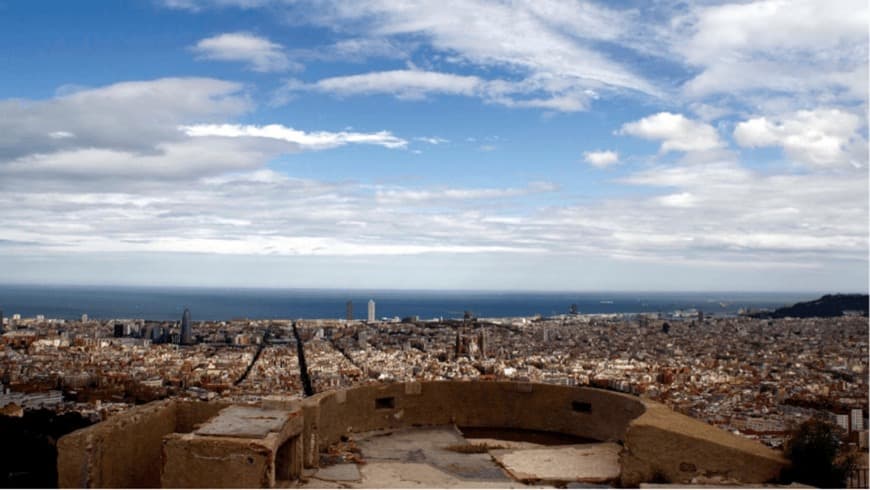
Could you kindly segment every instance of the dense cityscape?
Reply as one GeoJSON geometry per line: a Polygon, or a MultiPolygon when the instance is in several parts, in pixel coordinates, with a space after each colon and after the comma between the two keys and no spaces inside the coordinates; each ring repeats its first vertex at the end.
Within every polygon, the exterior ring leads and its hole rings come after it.
{"type": "Polygon", "coordinates": [[[468,311],[464,319],[424,320],[414,318],[375,320],[373,302],[367,320],[241,320],[192,323],[189,311],[177,323],[127,319],[73,321],[13,315],[5,320],[0,345],[0,412],[19,416],[27,409],[46,408],[60,412],[78,412],[96,423],[141,403],[169,397],[254,403],[270,398],[303,398],[307,381],[314,392],[373,383],[416,380],[512,380],[595,387],[640,395],[663,403],[677,411],[779,449],[792,427],[812,417],[827,419],[841,426],[847,439],[862,448],[867,448],[868,328],[866,317],[756,319],[743,316],[718,318],[695,310],[660,314],[563,315],[544,318],[476,318],[468,311]],[[308,371],[299,370],[303,358],[308,371]]]}

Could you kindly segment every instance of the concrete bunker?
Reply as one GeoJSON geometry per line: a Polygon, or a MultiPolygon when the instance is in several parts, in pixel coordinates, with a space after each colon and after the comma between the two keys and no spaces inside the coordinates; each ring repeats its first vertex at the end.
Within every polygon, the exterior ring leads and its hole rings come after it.
{"type": "Polygon", "coordinates": [[[320,453],[352,434],[413,427],[448,426],[540,431],[611,443],[618,448],[618,484],[631,487],[658,477],[677,483],[687,483],[700,476],[720,476],[746,483],[762,483],[775,479],[786,462],[778,452],[677,413],[660,404],[630,395],[594,388],[515,382],[471,381],[436,381],[370,385],[319,394],[302,400],[270,401],[259,407],[226,406],[213,403],[163,401],[146,405],[107,421],[67,435],[59,441],[58,473],[60,487],[273,487],[298,478],[304,468],[317,468],[320,453]],[[124,449],[131,444],[141,447],[135,455],[124,449]],[[164,417],[143,416],[143,412],[163,412],[164,417]]]}

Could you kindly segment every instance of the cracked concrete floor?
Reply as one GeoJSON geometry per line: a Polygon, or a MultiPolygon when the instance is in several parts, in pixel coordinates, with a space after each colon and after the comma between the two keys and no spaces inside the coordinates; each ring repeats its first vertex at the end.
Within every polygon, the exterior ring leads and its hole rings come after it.
{"type": "MultiPolygon", "coordinates": [[[[366,464],[355,465],[351,463],[332,466],[306,472],[307,480],[302,486],[306,488],[529,488],[530,486],[516,480],[495,461],[490,452],[471,454],[452,451],[446,447],[484,442],[476,439],[468,440],[453,426],[411,428],[355,434],[354,438],[366,464]]],[[[562,449],[575,451],[577,446],[542,446],[537,444],[490,440],[486,440],[487,445],[513,449],[526,449],[547,448],[557,454],[562,449]]],[[[554,488],[546,485],[535,488],[554,488]]]]}

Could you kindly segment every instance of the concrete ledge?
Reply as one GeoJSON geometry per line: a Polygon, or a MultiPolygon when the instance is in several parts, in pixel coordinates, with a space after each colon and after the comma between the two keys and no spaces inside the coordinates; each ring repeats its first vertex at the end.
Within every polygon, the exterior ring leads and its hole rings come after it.
{"type": "Polygon", "coordinates": [[[768,448],[757,442],[727,432],[687,416],[677,413],[658,403],[645,400],[646,412],[632,422],[629,426],[624,444],[625,448],[622,458],[622,486],[635,486],[656,476],[663,477],[673,483],[688,483],[697,476],[713,477],[718,476],[747,483],[765,483],[778,477],[781,470],[790,463],[779,452],[768,448]]]}
{"type": "Polygon", "coordinates": [[[165,488],[270,488],[275,487],[277,480],[293,481],[300,476],[302,467],[301,440],[298,436],[303,432],[302,410],[288,411],[267,410],[250,407],[231,406],[224,409],[195,433],[181,434],[174,433],[163,437],[161,486],[165,488]]]}

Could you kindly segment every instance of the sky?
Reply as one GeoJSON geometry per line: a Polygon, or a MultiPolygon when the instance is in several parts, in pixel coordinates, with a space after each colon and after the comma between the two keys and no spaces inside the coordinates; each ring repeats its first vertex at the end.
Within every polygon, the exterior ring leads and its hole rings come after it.
{"type": "Polygon", "coordinates": [[[616,291],[868,291],[868,6],[866,0],[656,1],[569,1],[258,0],[0,1],[0,283],[252,287],[616,291]]]}

